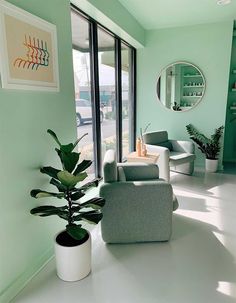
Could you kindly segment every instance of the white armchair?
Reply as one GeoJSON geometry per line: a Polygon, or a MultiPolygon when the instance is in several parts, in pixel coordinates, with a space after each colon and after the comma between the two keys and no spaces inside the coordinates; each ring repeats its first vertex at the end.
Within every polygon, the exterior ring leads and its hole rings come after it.
{"type": "Polygon", "coordinates": [[[191,141],[187,141],[173,140],[168,139],[168,135],[167,131],[154,131],[156,132],[151,132],[143,134],[143,138],[149,153],[159,153],[160,156],[158,161],[159,171],[160,178],[162,178],[169,182],[170,180],[170,170],[180,173],[191,175],[194,170],[195,150],[195,146],[191,141]]]}

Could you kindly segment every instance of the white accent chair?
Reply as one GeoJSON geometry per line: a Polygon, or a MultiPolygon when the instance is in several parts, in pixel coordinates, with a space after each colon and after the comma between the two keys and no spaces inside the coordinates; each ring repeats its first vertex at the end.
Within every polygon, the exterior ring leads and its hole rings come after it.
{"type": "Polygon", "coordinates": [[[174,140],[168,139],[168,135],[167,131],[156,131],[152,132],[146,133],[143,136],[144,142],[146,145],[148,153],[159,153],[160,156],[158,160],[159,172],[159,176],[169,182],[170,180],[170,170],[180,173],[185,174],[191,175],[194,170],[195,151],[195,147],[192,141],[188,141],[174,140]]]}

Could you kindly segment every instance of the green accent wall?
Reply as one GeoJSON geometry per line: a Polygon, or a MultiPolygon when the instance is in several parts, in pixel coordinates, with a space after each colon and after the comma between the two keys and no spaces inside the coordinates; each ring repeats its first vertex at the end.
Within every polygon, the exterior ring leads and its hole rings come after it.
{"type": "MultiPolygon", "coordinates": [[[[145,48],[137,50],[137,130],[151,122],[149,130],[153,131],[158,129],[167,130],[170,138],[188,139],[188,137],[185,126],[191,123],[207,136],[212,134],[215,128],[225,124],[228,85],[231,50],[233,23],[231,22],[220,23],[158,30],[151,30],[146,32],[146,43],[145,48]],[[156,85],[159,73],[166,66],[176,61],[186,61],[194,64],[201,69],[206,81],[206,90],[203,98],[199,105],[187,112],[176,112],[168,110],[158,101],[156,94],[156,85]]],[[[196,165],[204,166],[204,157],[197,149],[197,156],[196,165]]]]}
{"type": "Polygon", "coordinates": [[[224,156],[223,158],[224,162],[236,163],[236,89],[235,89],[236,77],[236,31],[234,31],[232,46],[231,62],[229,84],[228,91],[228,95],[227,112],[226,117],[225,134],[224,143],[227,148],[224,149],[224,156]],[[233,91],[232,92],[233,87],[235,90],[233,91]]]}
{"type": "MultiPolygon", "coordinates": [[[[52,128],[65,143],[76,138],[76,121],[75,116],[70,19],[70,4],[68,0],[52,0],[45,2],[33,0],[10,0],[10,2],[56,25],[58,38],[60,84],[60,92],[56,93],[0,89],[0,177],[1,181],[0,194],[0,237],[1,241],[0,258],[0,302],[8,302],[50,258],[53,254],[53,239],[55,234],[64,227],[64,222],[55,217],[45,218],[34,217],[29,214],[30,209],[42,203],[29,196],[30,189],[39,187],[47,189],[48,178],[39,173],[39,167],[45,165],[60,165],[55,158],[54,143],[46,132],[47,128],[52,128]]],[[[137,107],[138,129],[151,122],[150,130],[167,129],[173,138],[187,139],[185,125],[191,122],[206,134],[210,134],[214,128],[224,123],[226,106],[232,34],[232,22],[191,27],[151,31],[146,31],[146,47],[137,51],[137,107]],[[206,80],[206,94],[200,104],[194,109],[185,113],[179,113],[168,111],[157,101],[156,92],[156,83],[159,73],[164,66],[179,60],[194,63],[202,70],[206,80]]],[[[92,17],[99,21],[136,47],[141,47],[145,41],[145,32],[135,19],[120,5],[114,0],[109,0],[109,7],[106,0],[89,0],[92,17]]],[[[80,0],[81,6],[86,5],[85,0],[80,0]]],[[[44,204],[59,202],[46,200],[44,204]]],[[[198,156],[199,164],[202,158],[198,156]]]]}
{"type": "MultiPolygon", "coordinates": [[[[34,217],[29,213],[30,209],[43,202],[30,197],[29,193],[32,188],[47,188],[48,178],[39,173],[39,166],[58,164],[55,160],[54,142],[46,132],[48,128],[55,130],[63,142],[76,139],[76,127],[73,80],[70,17],[69,0],[51,0],[46,2],[35,0],[11,0],[10,2],[56,25],[57,29],[59,60],[60,84],[60,92],[42,92],[0,89],[0,178],[1,182],[0,191],[0,237],[1,241],[0,258],[0,302],[8,302],[40,268],[52,255],[53,238],[56,233],[64,228],[64,222],[56,217],[44,218],[34,217]]],[[[44,204],[58,202],[45,200],[44,204]]]]}

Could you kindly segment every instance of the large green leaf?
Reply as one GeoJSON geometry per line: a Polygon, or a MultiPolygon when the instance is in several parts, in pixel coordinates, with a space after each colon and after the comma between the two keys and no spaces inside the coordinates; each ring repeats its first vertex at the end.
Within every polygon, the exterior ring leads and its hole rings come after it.
{"type": "Polygon", "coordinates": [[[75,168],[79,160],[80,154],[80,153],[73,152],[71,153],[66,153],[62,152],[60,157],[65,169],[66,170],[71,173],[75,168]]]}
{"type": "Polygon", "coordinates": [[[85,134],[81,136],[81,137],[76,140],[73,146],[73,150],[77,145],[84,137],[88,135],[88,133],[85,133],[85,134]]]}
{"type": "Polygon", "coordinates": [[[73,174],[76,175],[82,172],[87,169],[87,168],[91,166],[92,162],[91,160],[84,160],[79,164],[78,164],[73,174]]]}
{"type": "Polygon", "coordinates": [[[73,151],[74,147],[73,143],[70,143],[66,145],[61,145],[60,150],[63,152],[67,153],[71,153],[73,151]]]}
{"type": "Polygon", "coordinates": [[[83,192],[79,191],[77,192],[76,192],[73,194],[71,196],[72,201],[76,201],[83,197],[85,194],[83,192]]]}
{"type": "Polygon", "coordinates": [[[59,207],[51,206],[45,205],[47,206],[41,206],[31,209],[30,213],[34,215],[37,215],[43,217],[54,215],[63,216],[68,215],[68,213],[67,206],[59,207]]]}
{"type": "Polygon", "coordinates": [[[78,203],[77,206],[73,206],[71,209],[73,214],[76,213],[78,213],[81,209],[80,205],[78,203]]]}
{"type": "Polygon", "coordinates": [[[64,193],[55,193],[51,192],[43,191],[40,189],[32,189],[30,193],[32,197],[37,198],[53,197],[56,197],[60,199],[64,197],[64,193]]]}
{"type": "Polygon", "coordinates": [[[58,179],[57,174],[61,171],[50,166],[46,166],[48,167],[42,167],[40,170],[40,172],[48,175],[53,178],[58,179]]]}
{"type": "Polygon", "coordinates": [[[100,197],[97,197],[93,198],[89,200],[84,203],[80,204],[80,207],[83,208],[92,208],[96,210],[101,209],[105,204],[105,199],[104,199],[100,197]]]}
{"type": "Polygon", "coordinates": [[[50,134],[59,146],[61,146],[61,144],[57,137],[58,136],[54,133],[56,132],[54,132],[50,129],[48,129],[47,132],[48,133],[50,134]]]}
{"type": "Polygon", "coordinates": [[[56,215],[60,216],[59,217],[67,221],[68,223],[69,219],[69,213],[68,212],[66,213],[64,212],[56,215]]]}
{"type": "Polygon", "coordinates": [[[94,211],[79,213],[79,215],[78,215],[74,217],[73,216],[74,221],[80,221],[82,220],[92,224],[96,224],[101,220],[103,215],[99,212],[94,210],[94,211]]]}
{"type": "Polygon", "coordinates": [[[67,225],[66,228],[67,231],[70,236],[77,240],[81,240],[87,235],[87,231],[85,229],[81,228],[81,225],[69,224],[71,225],[67,225]]]}
{"type": "Polygon", "coordinates": [[[70,188],[70,187],[74,187],[78,182],[82,181],[87,177],[87,173],[82,173],[76,176],[73,175],[67,171],[60,171],[57,176],[58,176],[58,178],[61,182],[64,185],[70,188]]]}
{"type": "Polygon", "coordinates": [[[55,186],[56,186],[60,193],[61,192],[65,192],[67,189],[67,187],[62,184],[57,180],[53,178],[50,180],[50,184],[54,185],[55,186]]]}
{"type": "Polygon", "coordinates": [[[99,183],[102,178],[97,178],[92,181],[87,183],[80,187],[80,191],[81,190],[85,191],[91,188],[92,187],[97,187],[99,183]]]}

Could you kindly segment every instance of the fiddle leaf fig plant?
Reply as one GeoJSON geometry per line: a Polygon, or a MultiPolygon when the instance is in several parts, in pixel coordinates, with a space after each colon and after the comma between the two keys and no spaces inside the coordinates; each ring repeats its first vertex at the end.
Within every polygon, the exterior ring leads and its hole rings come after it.
{"type": "Polygon", "coordinates": [[[222,136],[223,132],[224,126],[221,126],[215,130],[214,134],[209,138],[207,137],[203,134],[198,131],[192,124],[188,124],[186,127],[187,131],[190,136],[190,140],[191,138],[198,146],[201,152],[205,154],[206,158],[207,159],[214,160],[218,159],[218,155],[220,151],[221,147],[221,143],[220,140],[222,136]]]}
{"type": "Polygon", "coordinates": [[[34,189],[30,191],[31,196],[37,199],[40,198],[46,198],[51,197],[66,200],[66,205],[60,206],[47,205],[35,207],[30,211],[32,215],[36,215],[41,217],[45,217],[55,215],[67,221],[66,228],[66,232],[73,238],[77,240],[82,240],[87,235],[87,231],[82,226],[82,222],[85,221],[96,225],[102,218],[101,208],[105,205],[105,199],[98,197],[92,198],[85,202],[81,202],[80,199],[85,196],[86,191],[92,187],[97,186],[100,180],[98,177],[92,181],[79,186],[79,182],[84,181],[88,176],[85,170],[91,166],[92,162],[91,160],[84,160],[79,163],[80,153],[73,151],[83,137],[87,135],[86,133],[74,143],[71,143],[66,145],[62,145],[57,136],[52,130],[48,129],[47,131],[52,137],[54,139],[58,146],[55,150],[60,159],[62,169],[55,168],[50,166],[41,167],[40,172],[49,176],[50,178],[50,184],[57,188],[57,192],[46,191],[39,189],[34,189]]]}

